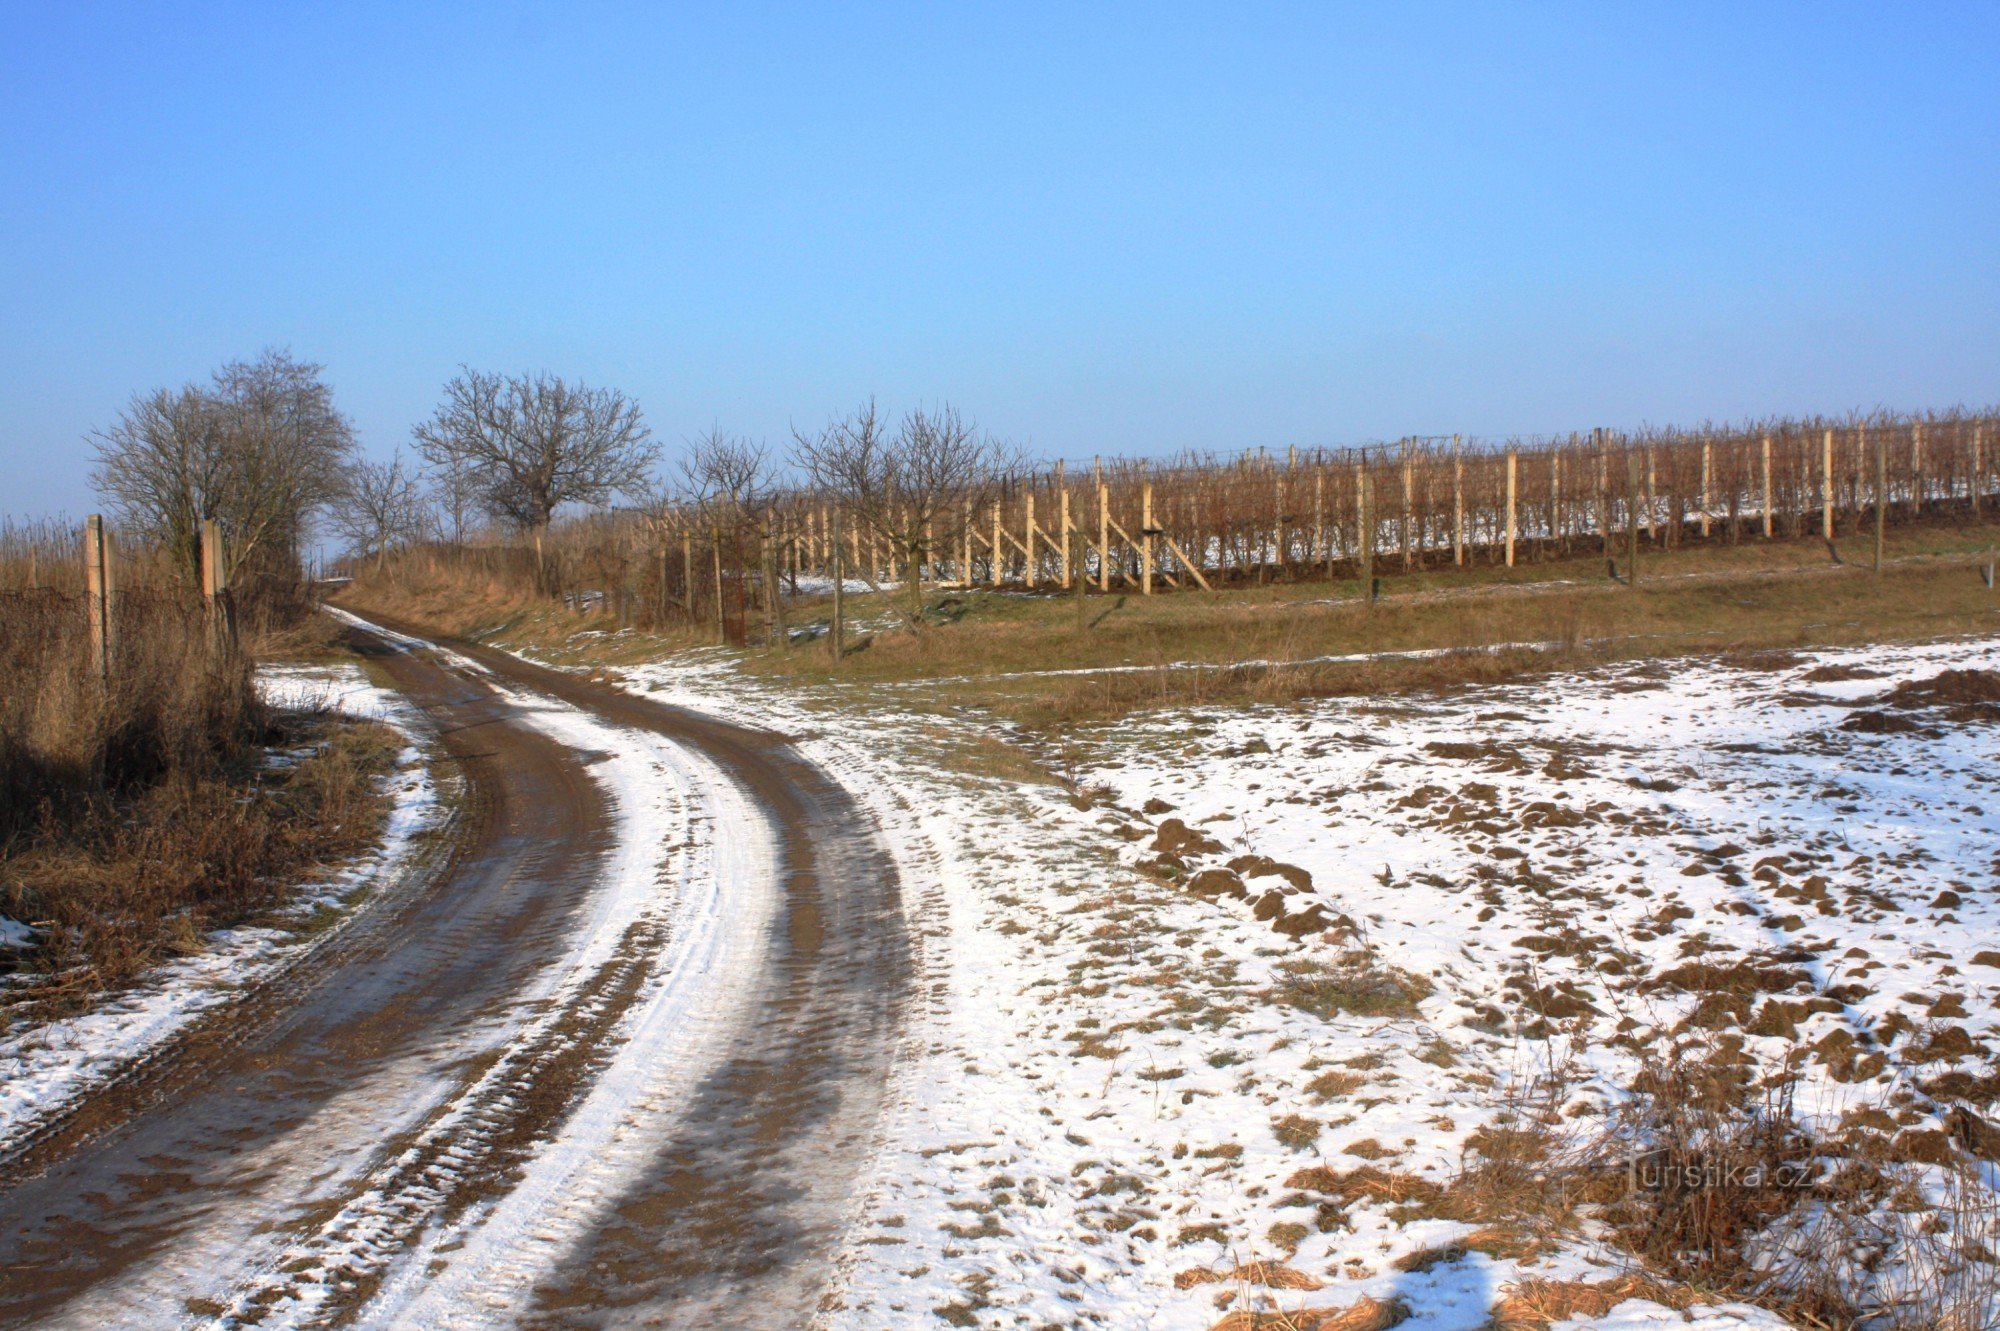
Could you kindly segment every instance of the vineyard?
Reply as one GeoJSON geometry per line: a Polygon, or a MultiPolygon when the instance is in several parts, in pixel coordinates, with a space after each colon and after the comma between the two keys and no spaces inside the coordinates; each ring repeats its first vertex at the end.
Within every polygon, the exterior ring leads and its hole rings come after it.
{"type": "MultiPolygon", "coordinates": [[[[754,503],[724,507],[671,502],[574,519],[553,534],[542,579],[575,607],[615,612],[624,624],[707,623],[728,641],[743,641],[751,615],[780,623],[783,597],[853,584],[902,585],[914,563],[921,583],[938,589],[1091,590],[1159,594],[1306,579],[1359,579],[1366,591],[1394,573],[1446,566],[1504,566],[1601,554],[1612,576],[1630,577],[1648,552],[1708,542],[1827,540],[1831,558],[1857,564],[1879,560],[1881,533],[1891,525],[1955,514],[1977,521],[2000,493],[1993,446],[1997,416],[1990,412],[1776,422],[1728,429],[1587,434],[1498,441],[1427,437],[1368,447],[1044,465],[986,478],[946,505],[912,539],[910,522],[831,495],[779,488],[754,503]]],[[[534,576],[536,557],[527,549],[488,545],[430,551],[504,582],[534,576]]]]}

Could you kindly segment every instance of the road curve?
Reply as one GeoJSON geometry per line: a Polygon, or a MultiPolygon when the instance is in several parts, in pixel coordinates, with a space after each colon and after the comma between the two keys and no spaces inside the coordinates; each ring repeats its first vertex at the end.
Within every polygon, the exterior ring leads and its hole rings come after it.
{"type": "Polygon", "coordinates": [[[351,637],[436,724],[442,750],[468,777],[466,835],[450,860],[414,875],[271,983],[198,1024],[139,1073],[110,1085],[0,1164],[0,1326],[346,1325],[395,1326],[806,1325],[827,1294],[840,1228],[863,1188],[911,974],[895,867],[856,802],[776,735],[746,730],[462,643],[442,654],[416,648],[411,625],[351,637]],[[644,810],[629,774],[646,774],[644,810]]]}

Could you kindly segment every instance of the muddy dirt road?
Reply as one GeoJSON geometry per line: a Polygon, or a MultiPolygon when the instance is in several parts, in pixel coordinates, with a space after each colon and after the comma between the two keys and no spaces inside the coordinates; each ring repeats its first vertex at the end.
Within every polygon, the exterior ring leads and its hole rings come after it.
{"type": "Polygon", "coordinates": [[[839,1232],[865,1181],[911,969],[894,865],[853,799],[774,736],[733,727],[470,646],[433,650],[396,627],[355,626],[352,640],[436,723],[442,756],[465,773],[468,807],[459,836],[269,983],[197,1024],[162,1055],[12,1146],[0,1165],[0,1326],[804,1326],[828,1289],[839,1232]]]}

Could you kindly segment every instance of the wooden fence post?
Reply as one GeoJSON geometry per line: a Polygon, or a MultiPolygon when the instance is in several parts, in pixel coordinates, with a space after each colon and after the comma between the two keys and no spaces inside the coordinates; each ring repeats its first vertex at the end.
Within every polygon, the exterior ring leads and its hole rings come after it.
{"type": "Polygon", "coordinates": [[[1024,552],[1024,587],[1031,589],[1035,586],[1037,557],[1036,546],[1035,497],[1031,488],[1024,491],[1023,543],[1024,552]]]}
{"type": "Polygon", "coordinates": [[[1767,433],[1761,440],[1762,534],[1768,539],[1773,535],[1773,508],[1771,458],[1772,440],[1767,433]]]}
{"type": "Polygon", "coordinates": [[[1712,502],[1711,496],[1712,478],[1712,443],[1707,437],[1702,440],[1701,462],[1700,511],[1699,523],[1701,535],[1706,539],[1711,533],[1710,513],[1712,502]]]}
{"type": "Polygon", "coordinates": [[[212,632],[219,646],[233,649],[236,639],[236,628],[232,600],[229,594],[229,580],[224,539],[220,522],[212,518],[204,521],[201,530],[201,560],[202,588],[212,632]]]}
{"type": "Polygon", "coordinates": [[[1406,570],[1413,565],[1414,487],[1414,440],[1405,441],[1402,474],[1402,492],[1403,502],[1399,533],[1403,566],[1406,570]]]}
{"type": "Polygon", "coordinates": [[[115,591],[111,539],[101,515],[91,515],[86,522],[84,536],[84,553],[91,662],[100,682],[109,682],[115,648],[115,591]]]}
{"type": "Polygon", "coordinates": [[[990,585],[996,589],[1002,585],[1004,564],[1003,546],[1004,534],[1002,501],[996,500],[992,506],[991,515],[992,537],[990,564],[990,585]]]}
{"type": "Polygon", "coordinates": [[[1155,528],[1153,510],[1153,484],[1148,480],[1142,483],[1142,504],[1140,542],[1141,581],[1142,595],[1149,596],[1153,595],[1154,550],[1155,528]]]}
{"type": "Polygon", "coordinates": [[[1834,448],[1834,433],[1830,428],[1824,432],[1822,444],[1822,528],[1824,537],[1830,541],[1835,537],[1833,460],[1834,448]]]}
{"type": "MultiPolygon", "coordinates": [[[[1875,478],[1876,500],[1873,569],[1878,575],[1882,569],[1884,557],[1886,514],[1888,499],[1887,472],[1887,428],[1877,433],[1875,456],[1875,478]]],[[[1864,442],[1866,437],[1866,426],[1862,430],[1864,442]]]]}
{"type": "Polygon", "coordinates": [[[1453,493],[1454,509],[1453,524],[1454,564],[1461,566],[1465,563],[1463,472],[1463,462],[1461,452],[1461,437],[1455,433],[1453,437],[1452,461],[1453,465],[1453,493]]]}
{"type": "Polygon", "coordinates": [[[1912,478],[1910,511],[1913,516],[1921,516],[1925,498],[1925,481],[1922,452],[1923,442],[1923,427],[1921,422],[1913,422],[1911,452],[1912,478]]]}
{"type": "Polygon", "coordinates": [[[1072,525],[1070,507],[1070,494],[1065,483],[1060,491],[1059,520],[1061,544],[1060,551],[1060,570],[1061,586],[1066,590],[1070,589],[1078,570],[1073,560],[1070,536],[1072,525]]]}
{"type": "Polygon", "coordinates": [[[1515,551],[1517,532],[1517,481],[1518,459],[1517,451],[1510,447],[1506,456],[1505,560],[1506,567],[1513,567],[1515,563],[1515,551]]]}

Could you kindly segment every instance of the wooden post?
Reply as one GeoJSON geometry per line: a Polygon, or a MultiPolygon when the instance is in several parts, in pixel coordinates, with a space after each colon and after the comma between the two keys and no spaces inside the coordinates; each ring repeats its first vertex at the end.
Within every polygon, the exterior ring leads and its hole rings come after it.
{"type": "Polygon", "coordinates": [[[1773,533],[1773,507],[1771,461],[1772,439],[1767,433],[1761,440],[1762,535],[1769,539],[1773,533]]]}
{"type": "Polygon", "coordinates": [[[1035,497],[1031,488],[1024,492],[1024,528],[1023,532],[1024,564],[1024,586],[1031,589],[1036,585],[1036,542],[1035,497]]]}
{"type": "Polygon", "coordinates": [[[1514,567],[1517,530],[1517,483],[1518,455],[1516,450],[1509,448],[1506,457],[1505,562],[1508,567],[1514,567]]]}
{"type": "Polygon", "coordinates": [[[974,524],[972,502],[968,497],[963,503],[961,531],[961,560],[958,581],[968,592],[974,587],[973,556],[974,524]]]}
{"type": "Polygon", "coordinates": [[[1829,429],[1824,432],[1822,444],[1822,531],[1825,538],[1831,541],[1835,535],[1833,458],[1834,446],[1834,432],[1829,429]]]}
{"type": "Polygon", "coordinates": [[[1461,453],[1461,437],[1454,434],[1452,451],[1454,516],[1453,521],[1454,565],[1463,565],[1465,561],[1463,473],[1463,461],[1461,453]]]}
{"type": "Polygon", "coordinates": [[[844,591],[845,573],[841,513],[837,506],[832,513],[829,543],[832,584],[832,605],[829,634],[830,655],[835,664],[841,660],[844,648],[844,591]]]}
{"type": "Polygon", "coordinates": [[[1701,535],[1705,538],[1711,534],[1710,516],[1712,472],[1712,442],[1705,437],[1702,443],[1699,523],[1701,535]]]}
{"type": "Polygon", "coordinates": [[[1070,589],[1079,567],[1073,562],[1070,535],[1072,528],[1069,492],[1065,484],[1060,491],[1059,509],[1060,545],[1060,570],[1061,586],[1066,590],[1070,589]]]}
{"type": "Polygon", "coordinates": [[[1357,510],[1360,565],[1359,570],[1363,593],[1371,604],[1377,599],[1375,571],[1376,517],[1372,502],[1372,487],[1370,474],[1365,462],[1356,466],[1357,486],[1357,510]]]}
{"type": "Polygon", "coordinates": [[[1562,452],[1559,445],[1552,448],[1550,454],[1550,491],[1548,539],[1557,546],[1560,553],[1566,555],[1570,546],[1564,524],[1564,513],[1562,505],[1562,452]]]}
{"type": "Polygon", "coordinates": [[[235,642],[235,626],[223,534],[219,520],[211,518],[204,521],[201,530],[201,561],[202,587],[212,631],[219,646],[233,647],[235,642]]]}
{"type": "MultiPolygon", "coordinates": [[[[1887,474],[1887,433],[1885,429],[1877,434],[1875,456],[1875,478],[1876,500],[1873,569],[1879,574],[1883,566],[1888,495],[1887,474]]],[[[1864,442],[1866,437],[1866,426],[1862,428],[1864,442]]]]}
{"type": "Polygon", "coordinates": [[[1141,582],[1142,595],[1149,596],[1153,595],[1154,547],[1155,530],[1153,512],[1153,487],[1151,481],[1142,482],[1142,506],[1140,544],[1141,582]]]}
{"type": "Polygon", "coordinates": [[[1100,479],[1097,483],[1099,521],[1098,525],[1099,531],[1098,549],[1099,555],[1099,590],[1108,592],[1110,584],[1110,551],[1109,547],[1110,531],[1108,488],[1100,479]]]}
{"type": "Polygon", "coordinates": [[[1413,565],[1414,487],[1413,483],[1414,471],[1414,440],[1406,440],[1405,444],[1402,471],[1402,497],[1403,501],[1399,532],[1403,567],[1407,570],[1413,565]]]}
{"type": "Polygon", "coordinates": [[[1627,529],[1628,587],[1637,588],[1639,581],[1640,500],[1641,496],[1639,455],[1628,447],[1627,452],[1628,491],[1627,502],[1627,529]]]}
{"type": "Polygon", "coordinates": [[[1001,501],[997,500],[992,505],[991,516],[992,539],[990,561],[990,585],[996,589],[1002,585],[1004,564],[1003,551],[1004,532],[1001,501]]]}
{"type": "Polygon", "coordinates": [[[92,515],[87,519],[84,535],[84,554],[87,594],[87,610],[92,668],[101,682],[109,681],[114,651],[115,619],[112,554],[110,540],[101,515],[92,515]]]}
{"type": "Polygon", "coordinates": [[[1912,465],[1912,479],[1910,512],[1915,516],[1921,515],[1925,498],[1925,482],[1922,453],[1923,445],[1923,427],[1921,422],[1913,422],[1911,455],[1912,465]]]}
{"type": "Polygon", "coordinates": [[[1973,436],[1972,459],[1971,511],[1976,522],[1980,518],[1984,477],[1983,452],[1983,425],[1975,426],[1973,436]]]}
{"type": "Polygon", "coordinates": [[[1645,503],[1644,526],[1645,534],[1650,541],[1655,538],[1654,510],[1656,506],[1657,477],[1655,452],[1652,444],[1648,442],[1645,446],[1645,459],[1646,481],[1644,495],[1645,503]]]}

